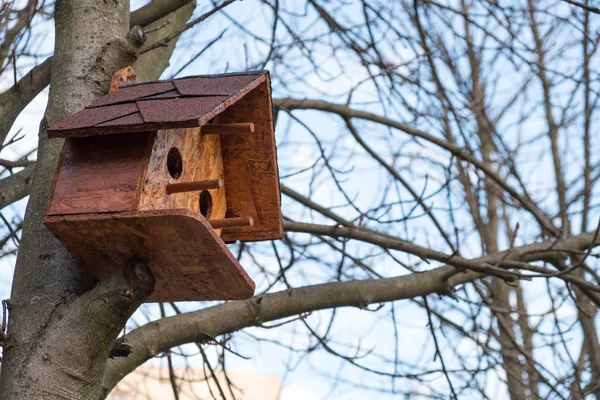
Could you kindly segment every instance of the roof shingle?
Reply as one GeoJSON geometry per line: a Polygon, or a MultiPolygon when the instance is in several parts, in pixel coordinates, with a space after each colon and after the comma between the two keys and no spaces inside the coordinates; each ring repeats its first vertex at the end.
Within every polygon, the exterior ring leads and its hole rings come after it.
{"type": "Polygon", "coordinates": [[[233,104],[251,90],[267,79],[267,71],[213,75],[188,77],[169,81],[159,81],[128,85],[98,99],[84,109],[68,117],[48,130],[49,137],[71,137],[97,135],[133,131],[164,129],[181,127],[200,126],[206,121],[233,104]]]}
{"type": "Polygon", "coordinates": [[[141,100],[136,102],[139,108],[143,121],[147,123],[170,122],[181,122],[199,119],[228,98],[228,96],[210,96],[208,97],[182,97],[170,99],[141,100]]]}
{"type": "Polygon", "coordinates": [[[170,81],[166,81],[164,82],[158,82],[142,85],[131,85],[130,87],[126,86],[121,88],[98,99],[94,102],[85,108],[92,108],[115,104],[129,102],[136,99],[166,92],[174,89],[174,84],[170,81]]]}
{"type": "Polygon", "coordinates": [[[54,130],[67,130],[78,129],[95,126],[104,122],[139,112],[137,105],[134,103],[123,103],[125,104],[110,105],[101,107],[101,112],[90,111],[93,110],[100,110],[100,108],[96,109],[85,109],[70,116],[52,127],[49,131],[54,130]]]}
{"type": "Polygon", "coordinates": [[[107,121],[103,123],[95,125],[98,127],[121,126],[122,125],[143,124],[143,120],[139,112],[138,113],[130,114],[122,117],[107,121]]]}
{"type": "Polygon", "coordinates": [[[184,78],[173,81],[174,84],[181,95],[186,96],[195,96],[218,95],[230,96],[239,91],[241,87],[245,87],[258,77],[256,75],[241,75],[237,76],[205,77],[196,77],[184,78]]]}

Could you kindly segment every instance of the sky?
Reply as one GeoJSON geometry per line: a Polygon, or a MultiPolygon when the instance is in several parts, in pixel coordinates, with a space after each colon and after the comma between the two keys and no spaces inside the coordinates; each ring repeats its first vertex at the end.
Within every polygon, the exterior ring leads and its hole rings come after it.
{"type": "MultiPolygon", "coordinates": [[[[230,370],[270,374],[284,377],[283,390],[281,400],[290,400],[330,398],[331,378],[339,373],[348,375],[348,368],[341,362],[319,352],[303,357],[304,361],[295,366],[293,371],[287,372],[287,365],[297,363],[298,356],[289,355],[278,346],[264,342],[258,345],[248,335],[258,334],[262,337],[277,340],[290,337],[292,333],[288,327],[269,329],[252,328],[236,334],[233,344],[234,350],[245,356],[246,360],[231,355],[228,362],[230,370]]],[[[0,158],[17,159],[37,148],[37,132],[48,98],[47,88],[35,98],[16,120],[9,135],[22,134],[22,139],[2,151],[0,158]]],[[[364,331],[370,331],[379,318],[376,314],[348,308],[338,311],[339,323],[335,325],[335,338],[341,342],[356,344],[364,331]]],[[[312,144],[299,145],[295,143],[284,155],[280,151],[279,158],[289,160],[281,170],[281,175],[307,167],[313,162],[314,157],[312,144]]],[[[164,72],[162,78],[169,78],[176,67],[184,62],[188,45],[199,47],[211,38],[197,39],[194,34],[183,37],[173,57],[172,67],[164,72]]],[[[0,259],[0,298],[9,298],[15,257],[9,256],[0,259]]],[[[403,341],[411,344],[404,350],[418,355],[419,348],[416,344],[424,339],[422,326],[403,331],[403,341]]],[[[226,72],[200,61],[189,66],[178,77],[207,73],[226,72]]],[[[46,23],[38,46],[44,53],[51,54],[53,46],[53,28],[51,23],[46,23]]],[[[371,398],[374,393],[354,387],[340,390],[333,397],[342,396],[348,400],[371,398]]],[[[28,199],[24,199],[2,210],[3,214],[9,219],[22,216],[28,199]]],[[[339,129],[339,125],[326,118],[315,117],[310,121],[321,129],[330,129],[333,133],[339,129]]],[[[372,349],[378,347],[372,340],[382,343],[390,340],[388,336],[374,334],[368,340],[362,339],[361,348],[372,349]]],[[[149,306],[135,314],[134,319],[143,321],[148,314],[153,318],[160,318],[157,307],[149,306]]],[[[318,190],[312,198],[316,201],[330,202],[335,194],[325,190],[318,190]]],[[[243,19],[245,2],[227,10],[232,17],[243,19]]],[[[359,388],[363,379],[373,379],[354,372],[350,375],[359,388]]],[[[297,336],[295,343],[300,346],[308,344],[306,333],[297,336]]],[[[12,86],[12,81],[4,77],[0,82],[0,91],[12,86]]],[[[406,316],[415,316],[421,312],[415,307],[408,306],[406,316]]],[[[297,206],[283,196],[283,209],[297,206]]],[[[337,85],[332,83],[322,90],[335,93],[337,85]]],[[[183,309],[198,309],[196,304],[178,304],[183,309]]],[[[268,255],[264,262],[274,268],[274,259],[268,255]]],[[[201,362],[197,357],[191,360],[191,365],[201,366],[201,362]]],[[[308,321],[323,317],[326,312],[309,317],[308,321]]],[[[187,362],[181,358],[175,357],[175,362],[183,366],[187,362]]],[[[383,399],[396,397],[392,395],[378,394],[377,398],[383,399]]],[[[195,355],[194,345],[182,347],[195,355]]],[[[139,7],[144,2],[132,1],[132,9],[139,7]]],[[[150,361],[165,365],[165,358],[150,361]]],[[[24,68],[18,72],[23,76],[28,70],[24,68]]],[[[231,65],[241,60],[227,60],[231,65]]],[[[253,20],[249,25],[257,25],[258,21],[253,20]]],[[[218,57],[219,50],[215,49],[214,57],[218,57]]],[[[278,142],[283,142],[285,138],[277,137],[278,142]]],[[[375,185],[372,190],[377,193],[378,189],[375,185]]],[[[370,171],[362,171],[368,177],[370,171]]],[[[314,264],[306,267],[316,269],[314,264]]],[[[35,160],[35,153],[29,158],[35,160]]],[[[268,32],[259,27],[258,31],[268,32]]],[[[128,329],[133,327],[131,322],[128,329]]]]}
{"type": "MultiPolygon", "coordinates": [[[[331,398],[357,399],[374,398],[386,399],[396,396],[361,390],[361,386],[373,386],[383,379],[360,373],[343,362],[322,352],[298,355],[284,351],[275,341],[293,341],[299,349],[308,345],[308,335],[296,323],[277,329],[252,328],[235,334],[232,345],[236,351],[250,359],[229,356],[229,367],[237,371],[260,372],[284,377],[284,391],[281,400],[320,399],[330,395],[332,378],[351,381],[354,385],[339,385],[331,398]],[[257,345],[251,335],[258,335],[264,340],[257,345]]],[[[354,344],[367,351],[372,350],[384,354],[393,348],[390,321],[380,314],[345,307],[337,312],[333,335],[337,344],[354,344]]],[[[317,113],[305,111],[296,113],[299,117],[306,116],[309,126],[318,131],[329,151],[336,146],[344,149],[343,154],[354,167],[353,177],[362,184],[349,189],[361,194],[360,201],[367,205],[374,200],[386,185],[387,179],[381,175],[374,176],[368,165],[357,162],[357,144],[347,136],[337,141],[343,122],[317,113]]],[[[311,138],[303,128],[293,124],[290,118],[283,115],[277,120],[276,133],[279,146],[280,172],[282,177],[312,165],[318,156],[311,138]]],[[[426,318],[421,308],[409,302],[400,302],[395,305],[397,314],[407,326],[399,331],[402,356],[408,360],[415,360],[423,356],[423,363],[430,362],[433,356],[426,327],[426,318]]],[[[230,33],[229,40],[233,48],[210,48],[206,55],[183,70],[177,77],[242,69],[246,66],[246,54],[255,55],[266,49],[235,47],[236,33],[230,33]]],[[[43,91],[18,118],[10,134],[20,132],[25,135],[18,143],[3,150],[0,158],[15,159],[36,148],[38,126],[47,102],[47,91],[43,91]]],[[[201,28],[190,32],[181,39],[170,66],[162,77],[167,79],[189,59],[190,49],[202,47],[220,33],[228,18],[222,15],[201,28]]],[[[363,69],[358,69],[350,74],[352,78],[341,78],[325,83],[314,76],[303,86],[294,88],[296,97],[318,97],[325,93],[332,100],[343,98],[346,88],[365,78],[363,69]]],[[[270,15],[250,12],[251,2],[243,2],[226,8],[229,17],[267,40],[270,34],[270,15]]],[[[327,187],[329,180],[320,176],[311,198],[321,204],[342,204],[344,199],[337,192],[327,187]]],[[[14,256],[0,258],[0,298],[9,298],[14,256]]],[[[314,283],[331,278],[328,271],[321,271],[316,263],[304,262],[301,271],[296,273],[299,280],[314,283]]],[[[532,314],[548,310],[549,302],[540,295],[545,288],[539,280],[526,285],[532,286],[530,301],[532,314]]],[[[307,215],[291,200],[284,196],[282,208],[289,214],[302,221],[326,221],[314,215],[307,215]]],[[[51,54],[53,43],[52,23],[48,22],[39,30],[43,37],[37,44],[44,53],[51,54]]],[[[259,245],[259,263],[269,270],[278,270],[270,251],[270,243],[259,245]]],[[[305,193],[309,190],[305,174],[283,179],[285,184],[305,193]]],[[[546,185],[552,180],[545,160],[538,163],[537,180],[540,185],[546,185]]],[[[26,199],[1,211],[8,218],[23,215],[26,199]]],[[[134,316],[135,321],[159,317],[157,307],[145,307],[134,316]]],[[[354,96],[354,100],[368,108],[371,97],[370,88],[366,87],[354,96]]],[[[406,274],[387,258],[381,268],[390,275],[406,274]]],[[[309,316],[307,320],[311,324],[326,320],[331,312],[325,311],[309,316]]],[[[474,351],[472,343],[462,339],[457,345],[466,354],[474,351]]],[[[563,308],[561,316],[568,320],[575,317],[573,309],[563,308]]],[[[506,393],[497,392],[497,382],[492,378],[489,383],[490,392],[501,396],[506,393]]],[[[245,264],[251,276],[259,276],[259,271],[253,263],[245,264]]],[[[274,86],[274,97],[286,93],[288,88],[274,86]]],[[[421,151],[415,143],[407,142],[405,151],[421,151]]],[[[180,304],[184,310],[198,309],[198,304],[180,304]]],[[[11,82],[6,80],[0,82],[0,91],[10,86],[11,82]]],[[[330,70],[335,71],[338,67],[328,60],[324,60],[330,70]]],[[[132,1],[132,10],[140,6],[145,2],[132,1]]],[[[194,353],[194,346],[184,346],[184,350],[194,353]]],[[[574,340],[570,345],[576,348],[581,344],[574,340]]],[[[257,279],[258,288],[267,284],[257,279]]],[[[164,363],[165,359],[157,359],[152,363],[164,363]]],[[[127,329],[135,327],[132,320],[127,329]]],[[[298,55],[288,54],[290,60],[298,55]]],[[[285,289],[281,283],[276,289],[285,289]]],[[[382,137],[383,133],[371,132],[382,137]]],[[[442,380],[440,388],[446,387],[442,380]]],[[[27,73],[24,67],[20,74],[27,73]]],[[[191,362],[199,365],[197,359],[191,362]]]]}

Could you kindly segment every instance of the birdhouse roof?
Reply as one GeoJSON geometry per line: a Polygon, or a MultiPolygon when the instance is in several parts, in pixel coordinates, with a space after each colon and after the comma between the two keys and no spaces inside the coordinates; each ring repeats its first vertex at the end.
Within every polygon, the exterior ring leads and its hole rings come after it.
{"type": "Polygon", "coordinates": [[[164,129],[198,127],[202,126],[265,81],[270,90],[269,76],[267,71],[194,76],[165,81],[159,81],[127,85],[98,99],[82,110],[70,116],[48,129],[49,138],[64,137],[78,137],[118,133],[148,131],[164,129]]]}

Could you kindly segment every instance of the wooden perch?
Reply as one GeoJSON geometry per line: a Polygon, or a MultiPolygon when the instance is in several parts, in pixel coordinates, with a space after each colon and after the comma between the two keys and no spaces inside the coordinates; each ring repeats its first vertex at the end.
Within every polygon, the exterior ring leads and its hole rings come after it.
{"type": "Polygon", "coordinates": [[[253,217],[231,217],[233,218],[215,219],[209,221],[213,229],[225,229],[232,228],[249,227],[253,226],[253,217]]]}
{"type": "Polygon", "coordinates": [[[179,183],[167,184],[166,189],[166,193],[169,194],[185,192],[207,190],[214,189],[218,189],[223,187],[223,179],[219,178],[215,179],[196,181],[179,183]]]}
{"type": "Polygon", "coordinates": [[[239,134],[254,133],[254,123],[228,123],[226,124],[216,124],[206,125],[202,126],[201,130],[202,134],[239,134]]]}

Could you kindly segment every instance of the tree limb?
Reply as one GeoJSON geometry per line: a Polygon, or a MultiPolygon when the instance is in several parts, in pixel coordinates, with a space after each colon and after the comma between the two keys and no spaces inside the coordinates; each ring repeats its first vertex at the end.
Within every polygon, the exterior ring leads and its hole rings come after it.
{"type": "Polygon", "coordinates": [[[130,28],[137,25],[145,27],[194,1],[195,0],[153,0],[152,2],[130,13],[130,28]]]}
{"type": "Polygon", "coordinates": [[[15,120],[21,112],[50,82],[50,74],[52,57],[49,57],[31,70],[12,87],[6,91],[0,94],[0,145],[3,143],[15,120]]]}
{"type": "MultiPolygon", "coordinates": [[[[6,91],[0,94],[0,144],[2,144],[11,128],[16,118],[31,101],[42,91],[49,85],[52,57],[48,57],[45,61],[36,66],[15,85],[6,91]]],[[[191,0],[179,0],[175,1],[156,0],[130,14],[130,26],[146,26],[165,17],[173,11],[178,9],[191,3],[191,0]]],[[[154,38],[150,37],[148,42],[152,43],[154,38]]],[[[193,12],[193,4],[191,9],[193,12]]]]}
{"type": "Polygon", "coordinates": [[[31,164],[19,172],[0,180],[0,210],[5,207],[27,196],[29,192],[35,167],[35,164],[31,164]]]}
{"type": "Polygon", "coordinates": [[[455,156],[470,163],[482,171],[521,204],[523,208],[532,214],[544,230],[556,237],[560,234],[559,230],[553,225],[549,217],[542,212],[532,200],[520,194],[494,171],[458,146],[454,145],[409,125],[388,118],[364,111],[356,110],[341,104],[337,104],[319,100],[311,100],[309,99],[301,100],[290,98],[284,98],[280,99],[273,99],[273,106],[288,110],[301,109],[309,109],[335,113],[344,118],[356,118],[363,119],[382,124],[402,131],[410,135],[423,139],[448,151],[455,156]]]}
{"type": "MultiPolygon", "coordinates": [[[[136,72],[138,82],[157,80],[168,65],[177,41],[176,39],[168,42],[168,44],[151,51],[144,51],[144,47],[139,51],[141,53],[133,67],[136,72]]],[[[189,2],[174,12],[162,18],[157,20],[146,26],[147,30],[147,45],[154,43],[162,42],[165,38],[177,32],[189,20],[193,13],[195,6],[195,2],[189,2]]]]}
{"type": "Polygon", "coordinates": [[[11,47],[18,36],[28,25],[34,13],[37,4],[37,0],[29,0],[22,10],[17,12],[17,17],[13,26],[5,31],[4,35],[4,39],[0,44],[0,71],[4,68],[6,59],[9,55],[11,47]]]}
{"type": "Polygon", "coordinates": [[[166,37],[162,40],[151,45],[143,49],[141,53],[144,53],[166,45],[187,30],[202,22],[217,12],[228,6],[236,0],[226,0],[209,11],[203,14],[197,18],[189,22],[183,27],[172,33],[166,37]]]}
{"type": "MultiPolygon", "coordinates": [[[[151,322],[128,333],[128,342],[132,347],[132,354],[125,359],[109,360],[104,376],[103,390],[106,394],[124,377],[148,359],[174,347],[188,343],[204,341],[249,327],[311,311],[342,307],[355,307],[364,308],[370,304],[386,302],[438,293],[446,293],[458,285],[482,278],[485,274],[470,272],[456,273],[455,267],[444,266],[427,272],[383,279],[357,280],[346,282],[336,282],[298,288],[270,294],[259,295],[245,301],[235,301],[151,322]]],[[[476,259],[470,262],[497,263],[503,260],[527,262],[537,261],[552,257],[561,252],[578,251],[600,244],[594,241],[595,233],[591,232],[556,241],[549,241],[522,246],[476,259]]]]}
{"type": "Polygon", "coordinates": [[[600,8],[592,6],[573,0],[561,0],[565,2],[581,8],[585,10],[593,13],[600,14],[600,8]]]}

